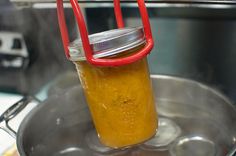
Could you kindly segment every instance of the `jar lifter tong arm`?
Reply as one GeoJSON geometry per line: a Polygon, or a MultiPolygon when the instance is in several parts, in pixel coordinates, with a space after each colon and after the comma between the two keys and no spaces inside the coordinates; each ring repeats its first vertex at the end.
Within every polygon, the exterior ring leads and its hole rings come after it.
{"type": "MultiPolygon", "coordinates": [[[[118,66],[127,64],[132,63],[144,57],[151,52],[152,49],[154,44],[152,36],[150,24],[148,15],[144,0],[137,0],[141,17],[145,35],[146,39],[146,43],[144,47],[138,52],[127,57],[121,58],[110,59],[108,58],[94,58],[93,56],[93,52],[90,45],[89,40],[88,33],[83,16],[82,14],[78,3],[77,0],[70,0],[74,14],[75,15],[81,38],[87,61],[91,64],[99,66],[118,66]]],[[[57,11],[60,30],[64,48],[66,56],[69,60],[70,56],[68,47],[70,42],[69,40],[68,31],[65,20],[63,4],[63,0],[57,0],[57,11]]],[[[114,0],[114,10],[118,27],[119,28],[123,28],[124,24],[122,16],[120,4],[120,0],[114,0]]]]}

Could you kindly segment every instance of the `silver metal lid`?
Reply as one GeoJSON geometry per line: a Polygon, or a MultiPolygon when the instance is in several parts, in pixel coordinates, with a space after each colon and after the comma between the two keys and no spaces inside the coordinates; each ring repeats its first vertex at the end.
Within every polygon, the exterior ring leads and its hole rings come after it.
{"type": "Polygon", "coordinates": [[[212,156],[221,155],[220,147],[218,147],[215,143],[204,136],[196,135],[187,135],[189,136],[184,136],[179,138],[171,145],[170,150],[170,155],[173,156],[190,156],[188,155],[195,156],[212,156]]]}
{"type": "MultiPolygon", "coordinates": [[[[138,46],[144,43],[145,41],[145,36],[142,27],[138,27],[132,28],[126,27],[128,28],[116,29],[107,31],[90,35],[89,36],[90,44],[94,54],[94,58],[99,58],[109,56],[120,53],[138,46]]],[[[85,53],[82,44],[81,38],[74,40],[69,46],[70,58],[71,61],[74,61],[85,60],[85,53]]]]}

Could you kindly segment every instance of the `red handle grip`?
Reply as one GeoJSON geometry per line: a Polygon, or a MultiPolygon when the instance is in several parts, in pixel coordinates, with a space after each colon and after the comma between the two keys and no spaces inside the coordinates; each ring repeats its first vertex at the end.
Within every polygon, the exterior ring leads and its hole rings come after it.
{"type": "MultiPolygon", "coordinates": [[[[144,0],[138,0],[138,4],[140,13],[141,15],[143,26],[146,39],[146,44],[143,49],[142,49],[138,52],[130,56],[123,58],[108,59],[104,58],[99,58],[95,59],[93,56],[93,53],[89,43],[88,35],[85,23],[78,3],[77,0],[70,0],[77,22],[79,29],[83,46],[85,52],[85,56],[88,62],[91,64],[99,66],[118,66],[127,64],[132,63],[144,57],[149,53],[150,53],[152,48],[154,44],[151,31],[148,15],[144,0]]],[[[70,57],[68,47],[69,43],[69,39],[66,25],[64,17],[63,0],[57,0],[57,7],[59,24],[63,43],[65,51],[67,58],[69,58],[70,57]]],[[[117,23],[119,28],[125,27],[124,26],[120,5],[120,1],[118,0],[114,0],[114,7],[117,23]]]]}

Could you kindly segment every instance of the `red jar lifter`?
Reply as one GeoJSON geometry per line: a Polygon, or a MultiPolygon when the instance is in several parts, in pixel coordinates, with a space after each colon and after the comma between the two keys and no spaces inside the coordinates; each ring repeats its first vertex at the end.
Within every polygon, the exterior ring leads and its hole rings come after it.
{"type": "MultiPolygon", "coordinates": [[[[76,18],[79,29],[83,46],[85,52],[85,56],[88,62],[91,64],[98,66],[118,66],[127,64],[132,63],[144,57],[151,52],[152,49],[154,44],[152,36],[150,24],[148,15],[144,0],[137,0],[142,20],[142,22],[146,39],[146,43],[144,47],[138,52],[134,54],[124,58],[111,58],[113,59],[105,58],[94,58],[93,56],[93,52],[90,45],[89,41],[88,34],[84,20],[77,0],[70,0],[74,14],[76,18]]],[[[70,56],[68,47],[70,40],[69,42],[68,32],[66,24],[64,15],[63,0],[57,0],[57,10],[59,25],[61,33],[64,48],[66,56],[69,60],[70,56]]],[[[118,28],[123,28],[124,24],[120,6],[120,0],[114,0],[114,9],[118,28]]]]}

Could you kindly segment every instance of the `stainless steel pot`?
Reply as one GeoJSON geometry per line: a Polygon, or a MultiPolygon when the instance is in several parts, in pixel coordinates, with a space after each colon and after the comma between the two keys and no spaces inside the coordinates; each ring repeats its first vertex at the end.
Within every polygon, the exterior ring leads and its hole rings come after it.
{"type": "Polygon", "coordinates": [[[154,155],[163,156],[224,156],[228,154],[233,155],[234,151],[231,151],[236,144],[236,109],[227,98],[217,91],[202,84],[194,81],[175,77],[159,75],[152,75],[153,86],[155,93],[157,108],[159,115],[159,128],[155,137],[149,141],[131,148],[116,150],[111,149],[100,144],[94,129],[89,112],[82,90],[81,86],[76,86],[63,93],[51,97],[43,103],[37,106],[23,121],[17,133],[17,146],[21,156],[95,156],[99,155],[146,156],[150,156],[154,155]]]}

